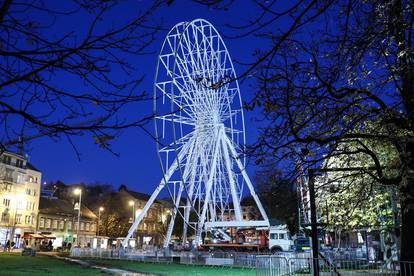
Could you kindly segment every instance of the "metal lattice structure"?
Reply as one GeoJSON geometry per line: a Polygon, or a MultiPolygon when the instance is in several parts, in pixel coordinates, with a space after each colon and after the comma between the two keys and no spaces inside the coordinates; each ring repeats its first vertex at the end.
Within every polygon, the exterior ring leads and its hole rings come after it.
{"type": "Polygon", "coordinates": [[[162,179],[141,213],[137,217],[130,229],[123,245],[127,245],[129,239],[161,191],[166,190],[170,196],[174,205],[163,247],[168,247],[176,220],[179,215],[184,223],[182,242],[186,243],[189,236],[194,235],[196,245],[201,245],[203,232],[229,238],[224,229],[231,227],[264,227],[269,226],[268,218],[246,172],[243,151],[245,144],[245,131],[242,104],[239,88],[233,65],[225,44],[216,29],[207,20],[197,19],[191,22],[182,22],[174,26],[165,38],[158,60],[154,88],[155,135],[157,139],[157,148],[163,175],[162,179]],[[240,202],[243,195],[249,193],[253,196],[263,220],[249,221],[243,220],[240,202]]]}

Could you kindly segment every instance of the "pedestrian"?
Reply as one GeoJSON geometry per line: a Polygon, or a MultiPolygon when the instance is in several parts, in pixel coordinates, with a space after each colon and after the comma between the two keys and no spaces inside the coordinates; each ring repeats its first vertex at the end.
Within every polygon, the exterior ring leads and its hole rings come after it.
{"type": "Polygon", "coordinates": [[[8,240],[6,244],[6,251],[10,252],[10,240],[8,240]]]}

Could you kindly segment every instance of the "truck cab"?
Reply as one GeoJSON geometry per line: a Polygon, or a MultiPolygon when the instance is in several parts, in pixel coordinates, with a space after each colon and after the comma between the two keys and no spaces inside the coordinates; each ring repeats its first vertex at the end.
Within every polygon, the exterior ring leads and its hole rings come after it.
{"type": "Polygon", "coordinates": [[[287,251],[293,250],[294,243],[291,237],[288,229],[286,225],[279,225],[277,226],[271,226],[269,230],[269,248],[270,252],[274,254],[278,252],[287,251]]]}

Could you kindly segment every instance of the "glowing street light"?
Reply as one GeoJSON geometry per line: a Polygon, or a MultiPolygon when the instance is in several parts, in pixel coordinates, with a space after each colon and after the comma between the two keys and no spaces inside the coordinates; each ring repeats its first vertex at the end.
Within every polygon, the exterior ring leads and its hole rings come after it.
{"type": "Polygon", "coordinates": [[[132,200],[129,201],[129,206],[133,207],[132,208],[132,213],[131,222],[132,224],[135,220],[135,202],[132,200]]]}
{"type": "MultiPolygon", "coordinates": [[[[80,223],[81,206],[82,193],[82,190],[80,188],[76,188],[74,191],[75,196],[76,195],[79,195],[78,213],[77,232],[77,240],[78,248],[80,245],[79,235],[80,223]]],[[[75,208],[76,210],[76,206],[75,204],[75,208]]]]}

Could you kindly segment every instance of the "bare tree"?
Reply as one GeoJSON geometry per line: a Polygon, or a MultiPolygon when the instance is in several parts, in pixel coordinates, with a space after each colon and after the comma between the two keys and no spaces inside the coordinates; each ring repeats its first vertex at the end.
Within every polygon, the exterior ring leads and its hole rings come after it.
{"type": "Polygon", "coordinates": [[[37,0],[25,1],[5,0],[0,2],[0,124],[2,130],[0,140],[6,146],[21,144],[39,137],[66,138],[73,144],[71,137],[88,133],[99,146],[110,150],[109,141],[118,135],[120,130],[130,127],[141,127],[147,120],[143,114],[130,115],[126,111],[130,106],[147,99],[147,95],[139,86],[144,76],[137,73],[137,65],[129,62],[134,56],[146,54],[160,26],[154,23],[153,14],[163,1],[154,1],[139,4],[141,11],[130,20],[111,14],[121,1],[74,0],[66,3],[37,0]],[[69,30],[61,23],[78,20],[83,19],[77,25],[79,29],[69,30]]]}
{"type": "MultiPolygon", "coordinates": [[[[263,1],[251,0],[252,6],[262,11],[243,25],[228,24],[236,33],[233,37],[255,36],[264,40],[263,47],[258,46],[256,53],[257,59],[252,62],[250,67],[240,77],[254,76],[258,82],[254,100],[247,107],[252,108],[259,106],[263,111],[263,118],[270,123],[262,129],[260,138],[256,145],[256,153],[260,156],[274,156],[282,167],[295,168],[296,161],[301,160],[304,167],[317,167],[323,165],[326,159],[334,155],[342,155],[341,159],[363,154],[369,165],[354,169],[351,161],[348,170],[357,171],[359,175],[370,176],[377,184],[398,187],[402,214],[401,241],[401,260],[408,261],[414,260],[414,209],[414,47],[414,3],[405,0],[367,1],[350,0],[336,1],[331,0],[263,1]],[[392,145],[398,153],[398,161],[393,168],[385,168],[386,165],[370,146],[376,144],[392,145]],[[350,142],[356,146],[349,150],[339,150],[349,148],[340,145],[350,142]],[[384,169],[393,169],[393,174],[384,173],[384,169]]],[[[219,8],[230,1],[221,1],[213,4],[219,8]]],[[[212,1],[197,1],[209,5],[212,1]]]]}

